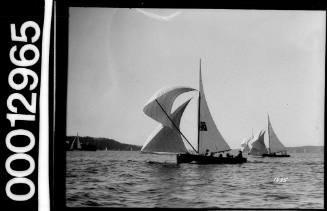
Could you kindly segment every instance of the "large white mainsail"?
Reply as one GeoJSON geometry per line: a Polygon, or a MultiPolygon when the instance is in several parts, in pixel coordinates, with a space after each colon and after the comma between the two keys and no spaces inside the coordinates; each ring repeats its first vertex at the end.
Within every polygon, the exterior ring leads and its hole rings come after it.
{"type": "Polygon", "coordinates": [[[219,152],[226,151],[230,150],[230,148],[220,133],[210,113],[210,111],[205,97],[204,92],[202,81],[201,70],[201,60],[200,62],[200,66],[199,87],[199,102],[198,107],[199,105],[198,128],[198,153],[201,154],[205,153],[207,149],[211,151],[212,152],[219,152]]]}
{"type": "Polygon", "coordinates": [[[264,142],[264,136],[265,132],[263,129],[259,134],[255,136],[251,145],[252,145],[252,147],[249,153],[249,154],[254,155],[262,156],[260,155],[264,154],[269,152],[268,151],[264,142]]]}
{"type": "MultiPolygon", "coordinates": [[[[153,132],[148,138],[141,150],[141,152],[152,152],[167,153],[165,152],[172,153],[183,153],[188,152],[183,142],[180,132],[175,128],[171,128],[171,127],[160,124],[158,128],[156,128],[153,132]]],[[[177,108],[170,116],[170,118],[178,128],[179,130],[180,125],[180,121],[183,113],[184,111],[191,99],[190,99],[184,103],[177,108]]]]}
{"type": "Polygon", "coordinates": [[[284,152],[287,151],[287,150],[283,144],[280,141],[275,133],[273,129],[268,114],[268,127],[269,143],[269,149],[270,153],[284,152]]]}
{"type": "Polygon", "coordinates": [[[195,90],[195,89],[188,87],[174,86],[176,87],[167,87],[160,90],[146,103],[143,109],[143,112],[147,115],[165,126],[171,127],[173,129],[175,128],[168,116],[171,114],[172,107],[175,100],[180,94],[191,91],[195,90]]]}

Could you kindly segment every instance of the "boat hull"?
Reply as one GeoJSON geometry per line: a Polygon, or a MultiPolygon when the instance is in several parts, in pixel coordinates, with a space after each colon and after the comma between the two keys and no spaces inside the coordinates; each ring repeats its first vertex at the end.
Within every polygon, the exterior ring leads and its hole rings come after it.
{"type": "Polygon", "coordinates": [[[188,154],[178,154],[177,157],[177,163],[188,163],[207,164],[238,164],[247,162],[247,158],[241,157],[217,157],[200,155],[188,154]]]}
{"type": "Polygon", "coordinates": [[[262,157],[289,157],[291,156],[287,154],[283,155],[269,154],[263,154],[262,157]]]}

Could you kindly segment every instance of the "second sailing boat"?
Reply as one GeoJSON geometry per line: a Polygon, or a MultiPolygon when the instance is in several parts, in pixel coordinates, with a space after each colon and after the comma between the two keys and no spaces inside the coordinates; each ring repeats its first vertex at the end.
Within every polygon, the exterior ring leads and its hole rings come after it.
{"type": "MultiPolygon", "coordinates": [[[[259,156],[268,157],[290,157],[285,146],[281,143],[274,131],[271,124],[270,119],[268,114],[268,132],[269,142],[269,146],[268,150],[267,148],[264,141],[264,136],[265,132],[264,130],[260,131],[260,133],[253,137],[250,141],[246,143],[247,145],[251,140],[252,144],[251,149],[248,144],[244,149],[249,149],[249,155],[259,156]]],[[[244,145],[243,141],[241,145],[242,146],[244,145]]]]}

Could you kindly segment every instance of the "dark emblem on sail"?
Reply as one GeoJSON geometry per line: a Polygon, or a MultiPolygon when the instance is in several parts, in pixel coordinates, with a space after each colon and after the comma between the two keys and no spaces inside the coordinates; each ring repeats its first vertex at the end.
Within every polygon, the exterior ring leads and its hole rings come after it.
{"type": "Polygon", "coordinates": [[[202,131],[207,131],[207,127],[205,122],[200,122],[199,130],[202,131]]]}

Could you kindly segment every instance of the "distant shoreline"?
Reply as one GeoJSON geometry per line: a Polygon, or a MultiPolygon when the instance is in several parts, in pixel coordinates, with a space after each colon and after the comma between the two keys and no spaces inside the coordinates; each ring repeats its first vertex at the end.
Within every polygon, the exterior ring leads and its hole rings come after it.
{"type": "MultiPolygon", "coordinates": [[[[87,136],[80,136],[79,139],[82,146],[86,146],[90,147],[91,146],[95,149],[99,151],[140,151],[142,147],[142,146],[123,143],[115,140],[114,139],[104,138],[98,138],[87,136]]],[[[296,147],[286,147],[289,153],[296,153],[315,152],[324,152],[324,146],[298,146],[296,147]]],[[[67,136],[66,139],[66,150],[68,150],[72,142],[76,136],[67,136]]],[[[237,149],[239,148],[234,148],[237,149]]]]}
{"type": "MultiPolygon", "coordinates": [[[[79,140],[81,144],[82,148],[81,150],[91,151],[96,151],[94,150],[101,151],[139,151],[141,150],[141,146],[128,144],[122,143],[117,141],[113,139],[103,138],[97,138],[86,136],[79,136],[79,140]],[[87,149],[92,148],[92,150],[87,149]]],[[[66,139],[66,150],[70,150],[69,149],[72,143],[76,136],[67,136],[66,139]]]]}

